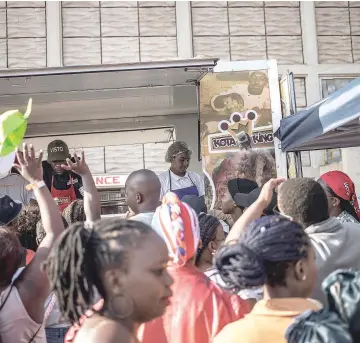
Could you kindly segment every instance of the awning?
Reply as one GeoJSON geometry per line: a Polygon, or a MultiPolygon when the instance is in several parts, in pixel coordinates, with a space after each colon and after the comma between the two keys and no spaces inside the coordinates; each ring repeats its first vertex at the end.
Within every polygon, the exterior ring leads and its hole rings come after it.
{"type": "Polygon", "coordinates": [[[280,126],[275,135],[281,142],[282,151],[287,152],[293,151],[316,150],[332,148],[342,148],[360,146],[360,78],[357,78],[343,88],[317,103],[303,110],[296,114],[281,120],[280,126]]]}
{"type": "Polygon", "coordinates": [[[105,65],[61,67],[40,69],[14,70],[6,70],[0,71],[0,111],[18,108],[22,110],[26,105],[29,98],[33,97],[33,109],[29,124],[38,123],[68,122],[84,120],[97,120],[105,118],[124,118],[128,117],[198,113],[197,104],[196,83],[206,72],[213,69],[219,59],[191,59],[187,60],[164,61],[144,63],[105,65]]]}

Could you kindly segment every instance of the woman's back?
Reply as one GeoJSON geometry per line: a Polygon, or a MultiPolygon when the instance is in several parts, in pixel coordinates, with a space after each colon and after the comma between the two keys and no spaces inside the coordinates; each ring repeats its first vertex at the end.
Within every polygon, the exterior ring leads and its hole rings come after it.
{"type": "Polygon", "coordinates": [[[188,265],[182,268],[172,268],[168,270],[174,280],[172,288],[173,295],[171,302],[163,316],[145,324],[139,329],[138,337],[141,342],[146,343],[209,343],[217,333],[227,324],[243,317],[249,310],[248,304],[237,296],[226,293],[192,265],[188,265]]]}
{"type": "Polygon", "coordinates": [[[37,323],[32,319],[31,319],[24,306],[16,287],[10,284],[1,294],[0,299],[0,334],[2,343],[27,343],[31,341],[33,343],[46,343],[44,328],[42,324],[37,323]]]}

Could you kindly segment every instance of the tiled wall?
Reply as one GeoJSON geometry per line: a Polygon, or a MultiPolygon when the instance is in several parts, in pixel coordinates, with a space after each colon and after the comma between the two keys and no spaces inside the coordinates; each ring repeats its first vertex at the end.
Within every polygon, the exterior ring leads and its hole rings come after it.
{"type": "Polygon", "coordinates": [[[296,97],[296,105],[298,109],[303,109],[301,108],[307,107],[306,91],[305,78],[301,78],[295,77],[294,82],[296,97]]]}
{"type": "Polygon", "coordinates": [[[319,63],[330,63],[334,64],[341,63],[352,63],[360,61],[360,1],[316,1],[315,4],[319,58],[319,63]]]}
{"type": "Polygon", "coordinates": [[[130,1],[100,1],[63,1],[62,6],[63,34],[63,61],[64,65],[134,62],[156,60],[177,57],[176,18],[175,1],[148,1],[144,2],[130,1]]]}
{"type": "Polygon", "coordinates": [[[0,1],[0,68],[39,68],[46,67],[46,32],[45,9],[45,1],[0,1]]]}
{"type": "Polygon", "coordinates": [[[201,55],[212,57],[219,57],[225,60],[245,60],[274,58],[281,64],[304,64],[302,46],[300,10],[298,1],[220,1],[192,1],[193,48],[195,56],[201,55]]]}

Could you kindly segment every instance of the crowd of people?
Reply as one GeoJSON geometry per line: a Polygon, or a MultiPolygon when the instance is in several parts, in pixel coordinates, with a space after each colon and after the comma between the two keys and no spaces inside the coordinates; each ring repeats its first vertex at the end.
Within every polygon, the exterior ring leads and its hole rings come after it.
{"type": "Polygon", "coordinates": [[[360,338],[360,212],[354,184],[346,174],[336,171],[327,172],[317,181],[307,178],[272,178],[263,181],[261,187],[255,180],[236,178],[228,181],[228,186],[220,200],[223,214],[231,216],[231,226],[207,210],[204,185],[201,175],[187,171],[192,153],[185,142],[176,142],[170,146],[166,157],[170,170],[158,176],[153,171],[144,169],[131,173],[126,182],[126,202],[133,216],[125,219],[119,218],[101,219],[100,197],[84,155],[71,157],[65,142],[55,141],[49,145],[47,161],[42,162],[42,153],[36,156],[34,147],[24,144],[22,152],[18,151],[15,167],[22,186],[0,195],[0,343],[57,343],[61,342],[144,343],[264,343],[291,343],[358,342],[360,338]]]}

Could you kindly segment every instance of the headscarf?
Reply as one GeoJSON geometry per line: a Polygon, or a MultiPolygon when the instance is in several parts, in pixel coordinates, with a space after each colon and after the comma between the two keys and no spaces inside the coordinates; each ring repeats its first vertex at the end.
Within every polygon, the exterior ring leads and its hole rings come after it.
{"type": "Polygon", "coordinates": [[[360,211],[357,197],[354,183],[349,177],[348,175],[340,171],[331,171],[324,174],[320,177],[331,189],[336,195],[345,200],[350,202],[351,205],[354,209],[359,221],[360,217],[360,211]]]}
{"type": "Polygon", "coordinates": [[[188,205],[180,201],[176,194],[169,192],[163,197],[162,204],[156,211],[153,219],[152,226],[157,233],[161,236],[167,245],[169,254],[171,258],[171,263],[173,266],[180,267],[184,266],[186,262],[196,255],[200,240],[200,235],[198,219],[194,210],[188,205]]]}
{"type": "Polygon", "coordinates": [[[294,323],[286,330],[286,338],[288,343],[352,343],[353,341],[345,323],[341,320],[337,314],[326,309],[323,309],[317,312],[307,311],[295,319],[294,323]]]}

